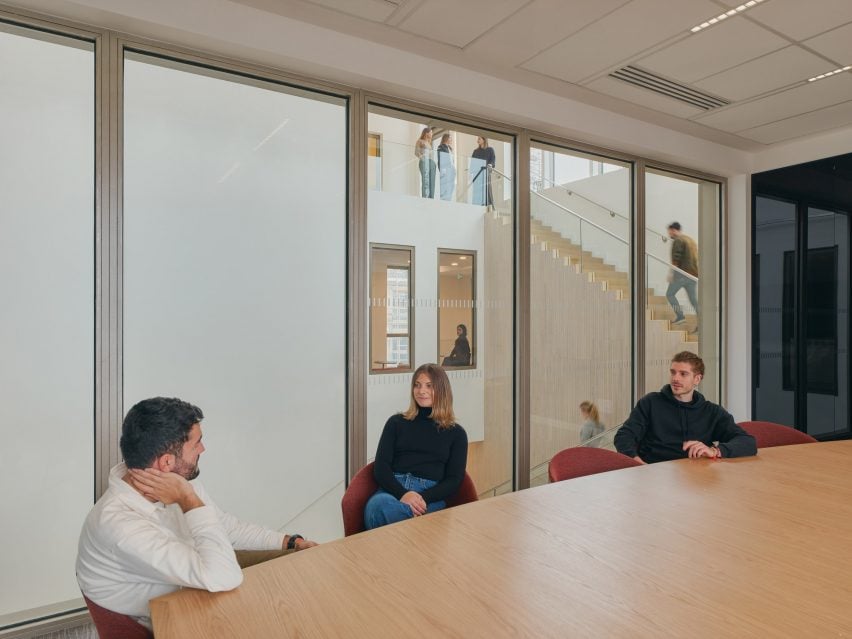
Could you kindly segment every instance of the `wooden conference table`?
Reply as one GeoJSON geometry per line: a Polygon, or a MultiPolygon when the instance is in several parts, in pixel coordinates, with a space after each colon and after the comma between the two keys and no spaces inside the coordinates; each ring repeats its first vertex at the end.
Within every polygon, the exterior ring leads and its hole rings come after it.
{"type": "Polygon", "coordinates": [[[852,440],[762,449],[757,457],[734,460],[684,460],[616,471],[539,487],[470,504],[337,541],[246,569],[244,585],[229,594],[184,590],[151,601],[156,639],[196,637],[371,637],[829,637],[852,636],[852,440]]]}

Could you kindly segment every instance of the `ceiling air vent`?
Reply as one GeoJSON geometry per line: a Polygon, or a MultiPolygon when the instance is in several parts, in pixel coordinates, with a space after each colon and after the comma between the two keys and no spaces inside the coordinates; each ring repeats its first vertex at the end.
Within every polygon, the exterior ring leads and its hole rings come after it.
{"type": "Polygon", "coordinates": [[[705,110],[709,110],[730,104],[728,100],[706,93],[691,88],[634,66],[627,66],[611,73],[610,77],[618,79],[705,110]]]}

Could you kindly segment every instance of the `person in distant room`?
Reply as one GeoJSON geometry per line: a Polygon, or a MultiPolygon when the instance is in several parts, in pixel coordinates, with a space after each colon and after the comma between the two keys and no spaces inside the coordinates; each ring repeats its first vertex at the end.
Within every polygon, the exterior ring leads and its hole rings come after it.
{"type": "Polygon", "coordinates": [[[442,368],[435,364],[422,364],[412,375],[409,407],[405,412],[391,416],[384,427],[377,449],[374,467],[374,477],[380,488],[368,500],[364,510],[365,528],[371,529],[440,510],[446,507],[445,500],[458,490],[465,476],[468,445],[467,435],[463,428],[455,422],[452,391],[448,377],[442,368]]]}
{"type": "Polygon", "coordinates": [[[583,401],[579,406],[584,422],[581,427],[580,432],[580,438],[581,446],[592,447],[600,447],[600,441],[596,438],[604,432],[605,428],[601,422],[599,412],[597,407],[593,402],[587,401],[583,401]]]}
{"type": "Polygon", "coordinates": [[[477,136],[477,148],[473,150],[471,165],[472,185],[472,203],[476,205],[485,205],[493,208],[493,197],[491,185],[491,171],[496,165],[496,155],[494,149],[488,145],[486,137],[477,136]]]}
{"type": "Polygon", "coordinates": [[[151,629],[149,599],[186,587],[215,591],[232,590],[241,584],[243,575],[234,550],[272,551],[279,556],[287,551],[300,550],[317,545],[297,534],[289,535],[257,525],[243,522],[219,509],[196,479],[199,474],[199,458],[203,451],[201,424],[203,413],[198,407],[175,398],[156,397],[139,402],[129,410],[123,422],[120,446],[124,461],[111,469],[108,489],[93,507],[85,521],[79,538],[76,568],[78,583],[84,595],[103,608],[133,617],[140,623],[151,629]]]}
{"type": "Polygon", "coordinates": [[[471,363],[471,350],[469,341],[467,335],[467,329],[465,324],[459,324],[457,327],[457,337],[455,341],[454,348],[448,356],[444,358],[442,365],[446,367],[449,366],[469,366],[471,363]]]}
{"type": "Polygon", "coordinates": [[[751,456],[757,454],[756,440],[736,424],[731,414],[718,405],[707,400],[696,389],[703,378],[705,369],[703,360],[693,352],[683,351],[673,356],[670,369],[670,382],[658,392],[649,393],[639,400],[628,418],[616,434],[614,441],[617,451],[644,463],[650,463],[685,458],[721,458],[751,456]]]}
{"type": "Polygon", "coordinates": [[[419,168],[421,179],[421,197],[426,198],[434,198],[435,190],[436,168],[436,164],[433,158],[432,137],[433,133],[431,127],[425,127],[415,144],[415,155],[419,161],[419,168]]]}
{"type": "Polygon", "coordinates": [[[699,310],[697,295],[698,261],[698,249],[694,240],[682,232],[681,224],[676,221],[667,226],[668,235],[673,241],[671,249],[671,261],[673,268],[669,275],[669,283],[666,293],[667,299],[675,314],[672,325],[682,325],[686,322],[683,310],[677,299],[676,294],[681,288],[685,289],[696,316],[696,323],[691,332],[698,331],[698,314],[699,310]]]}
{"type": "Polygon", "coordinates": [[[450,133],[444,133],[441,138],[441,141],[437,149],[438,165],[438,169],[440,173],[440,196],[442,200],[448,201],[452,201],[456,182],[456,170],[451,135],[450,133]]]}

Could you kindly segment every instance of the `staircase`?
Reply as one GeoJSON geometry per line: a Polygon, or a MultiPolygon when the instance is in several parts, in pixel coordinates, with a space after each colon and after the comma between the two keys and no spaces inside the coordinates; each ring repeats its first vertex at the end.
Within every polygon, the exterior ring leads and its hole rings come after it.
{"type": "MultiPolygon", "coordinates": [[[[601,290],[610,294],[619,300],[630,301],[630,287],[629,274],[618,270],[612,265],[571,241],[538,220],[532,216],[531,221],[531,244],[540,250],[549,252],[552,258],[559,261],[568,269],[577,274],[585,276],[590,283],[599,283],[601,290]]],[[[695,350],[698,340],[697,319],[694,313],[685,315],[686,323],[676,326],[671,325],[675,315],[665,296],[658,295],[649,287],[647,294],[646,320],[648,324],[648,330],[655,332],[666,331],[683,344],[683,349],[695,350]]]]}

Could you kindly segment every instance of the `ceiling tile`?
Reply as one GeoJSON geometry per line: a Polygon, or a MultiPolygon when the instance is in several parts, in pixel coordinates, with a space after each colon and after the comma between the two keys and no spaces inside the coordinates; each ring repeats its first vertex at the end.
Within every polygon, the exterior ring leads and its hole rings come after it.
{"type": "Polygon", "coordinates": [[[800,41],[838,26],[852,21],[852,2],[848,0],[771,0],[755,7],[746,12],[748,16],[796,40],[800,41]]]}
{"type": "Polygon", "coordinates": [[[689,117],[701,114],[704,110],[630,84],[626,82],[606,76],[583,86],[587,88],[637,104],[680,117],[689,117]]]}
{"type": "Polygon", "coordinates": [[[811,83],[809,83],[740,105],[735,105],[693,120],[712,127],[731,132],[741,131],[843,102],[852,99],[852,74],[844,73],[811,83]]]}
{"type": "Polygon", "coordinates": [[[526,69],[572,82],[577,82],[632,58],[642,51],[680,35],[687,35],[692,26],[719,12],[719,6],[706,0],[633,0],[549,49],[541,53],[522,65],[526,69]]]}
{"type": "MultiPolygon", "coordinates": [[[[815,51],[833,60],[840,67],[852,64],[852,23],[806,41],[803,44],[815,51]]],[[[852,6],[852,0],[848,3],[852,6]]]]}
{"type": "Polygon", "coordinates": [[[800,82],[826,71],[830,65],[824,59],[812,54],[797,46],[790,46],[694,83],[696,87],[732,101],[739,101],[800,82]]]}
{"type": "Polygon", "coordinates": [[[763,143],[769,144],[836,128],[852,125],[852,101],[836,105],[762,126],[742,131],[738,135],[763,143]]]}
{"type": "Polygon", "coordinates": [[[495,62],[515,66],[527,60],[539,52],[553,45],[617,8],[625,4],[630,0],[572,0],[569,12],[566,12],[565,0],[535,0],[466,47],[466,51],[495,62]],[[570,19],[564,19],[567,14],[570,19]]]}
{"type": "Polygon", "coordinates": [[[636,65],[683,82],[693,82],[732,67],[788,45],[788,41],[740,17],[733,17],[728,19],[637,61],[636,65]]]}
{"type": "Polygon", "coordinates": [[[526,4],[528,0],[465,0],[461,3],[457,0],[426,0],[400,23],[399,29],[458,47],[463,47],[492,28],[526,4]]]}
{"type": "Polygon", "coordinates": [[[398,2],[389,2],[385,0],[307,0],[312,4],[320,5],[375,22],[384,22],[398,7],[398,2]]]}

